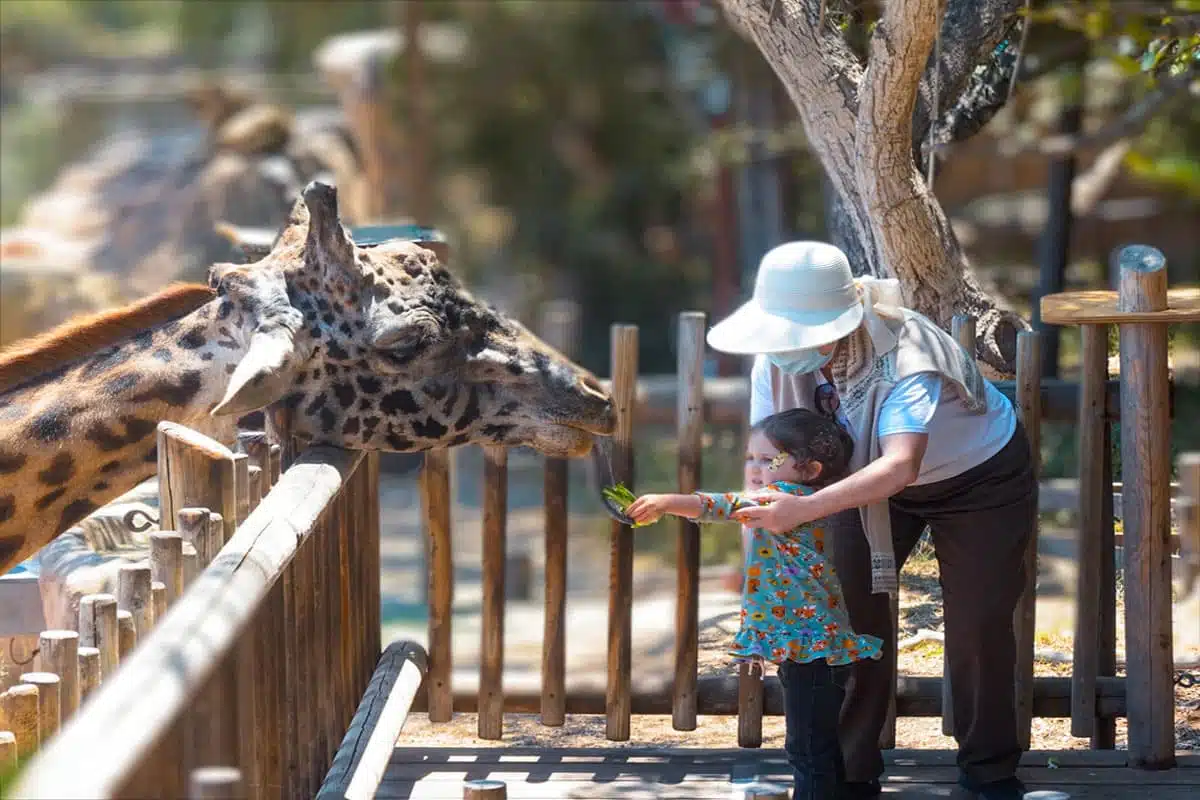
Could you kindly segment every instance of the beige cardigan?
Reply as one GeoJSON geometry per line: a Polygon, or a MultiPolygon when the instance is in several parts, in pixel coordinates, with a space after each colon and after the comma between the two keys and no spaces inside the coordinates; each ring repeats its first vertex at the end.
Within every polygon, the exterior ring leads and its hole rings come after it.
{"type": "MultiPolygon", "coordinates": [[[[838,393],[841,413],[846,416],[855,445],[850,467],[854,472],[882,455],[875,433],[877,416],[884,399],[899,380],[921,372],[937,372],[943,379],[943,389],[953,391],[969,412],[986,413],[986,385],[974,359],[952,337],[923,315],[901,307],[898,281],[865,278],[857,282],[865,307],[864,324],[840,343],[828,369],[838,393]]],[[[872,554],[872,593],[897,593],[898,579],[891,533],[889,503],[885,500],[859,509],[872,554]]],[[[776,412],[799,407],[815,410],[816,374],[786,375],[771,365],[772,394],[776,412]]]]}

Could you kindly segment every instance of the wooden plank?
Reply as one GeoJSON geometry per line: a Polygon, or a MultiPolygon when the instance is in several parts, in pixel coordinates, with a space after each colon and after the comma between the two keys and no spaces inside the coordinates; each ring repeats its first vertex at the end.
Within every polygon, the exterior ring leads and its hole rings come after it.
{"type": "Polygon", "coordinates": [[[484,465],[482,527],[482,591],[480,669],[480,708],[478,718],[478,736],[483,739],[500,739],[503,734],[503,666],[505,595],[506,520],[508,477],[506,447],[484,447],[484,465]]]}
{"type": "MultiPolygon", "coordinates": [[[[897,685],[897,710],[901,717],[921,717],[940,716],[942,712],[941,677],[902,676],[897,685]]],[[[737,674],[700,677],[698,684],[698,715],[734,716],[738,713],[739,681],[737,674]]],[[[1070,717],[1071,684],[1068,677],[1038,677],[1034,679],[1033,716],[1040,718],[1070,717]]],[[[632,688],[631,709],[633,714],[670,715],[673,693],[668,679],[662,676],[639,676],[632,688]]],[[[605,685],[600,678],[576,678],[567,681],[567,714],[605,714],[607,706],[605,685]]],[[[540,689],[536,675],[509,674],[505,679],[505,713],[536,713],[540,707],[540,689]]],[[[1125,715],[1124,678],[1100,677],[1097,681],[1096,714],[1104,719],[1125,715]]],[[[454,711],[473,714],[478,708],[477,676],[465,672],[454,677],[454,711]]],[[[783,716],[783,692],[776,675],[770,675],[762,683],[764,715],[783,716]]],[[[415,711],[423,712],[427,708],[423,695],[414,706],[415,711]]]]}
{"type": "MultiPolygon", "coordinates": [[[[1174,761],[1174,695],[1172,664],[1171,579],[1168,545],[1170,456],[1168,406],[1167,326],[1153,323],[1126,324],[1123,320],[1120,326],[1120,362],[1123,381],[1121,437],[1124,533],[1126,542],[1124,568],[1129,752],[1132,764],[1148,768],[1168,768],[1174,761]]],[[[1136,245],[1124,248],[1117,256],[1120,273],[1119,305],[1125,319],[1136,313],[1152,318],[1167,307],[1167,278],[1165,258],[1154,248],[1136,245]]]]}
{"type": "MultiPolygon", "coordinates": [[[[38,752],[41,741],[39,694],[39,686],[28,684],[16,684],[0,695],[0,716],[6,720],[8,729],[15,735],[19,761],[24,761],[38,752]]],[[[9,796],[21,797],[21,792],[16,792],[9,796]]]]}
{"type": "Polygon", "coordinates": [[[761,666],[753,666],[747,663],[738,663],[738,712],[737,741],[740,748],[758,748],[762,746],[762,729],[764,700],[763,687],[763,675],[761,666]]]}
{"type": "Polygon", "coordinates": [[[43,742],[56,734],[61,724],[61,681],[59,677],[51,672],[27,672],[20,676],[21,683],[37,687],[37,696],[40,738],[43,742]]]}
{"type": "Polygon", "coordinates": [[[430,720],[437,722],[448,721],[452,715],[451,674],[453,666],[452,643],[452,607],[454,587],[451,523],[451,504],[450,459],[448,450],[438,449],[426,452],[420,480],[420,486],[428,536],[427,541],[429,616],[428,620],[429,674],[427,685],[430,720]]]}
{"type": "MultiPolygon", "coordinates": [[[[1036,628],[1036,595],[1038,560],[1037,556],[1039,517],[1035,509],[1031,523],[1033,528],[1024,553],[1024,586],[1014,613],[1013,625],[1016,647],[1015,696],[1018,733],[1022,748],[1028,749],[1030,745],[1033,708],[1034,653],[1036,628]]],[[[1040,427],[1041,423],[1040,386],[1042,368],[1038,334],[1034,332],[1019,332],[1017,339],[1017,399],[1016,410],[1028,436],[1032,456],[1035,479],[1040,473],[1040,427]]]]}
{"type": "Polygon", "coordinates": [[[337,751],[317,796],[321,800],[348,798],[371,797],[389,768],[396,743],[428,666],[425,651],[415,642],[401,641],[390,644],[384,651],[337,751]]]}
{"type": "MultiPolygon", "coordinates": [[[[1121,291],[1107,290],[1090,290],[1059,293],[1041,298],[1042,320],[1048,324],[1061,325],[1146,323],[1171,324],[1200,321],[1200,287],[1184,287],[1167,290],[1165,282],[1153,305],[1130,306],[1122,302],[1124,296],[1121,291]]],[[[1140,257],[1135,254],[1129,258],[1140,257]]]]}
{"type": "Polygon", "coordinates": [[[152,596],[152,572],[150,564],[146,562],[139,562],[134,564],[125,564],[119,567],[118,582],[117,608],[130,612],[138,640],[147,639],[154,624],[152,596]]]}
{"type": "MultiPolygon", "coordinates": [[[[613,520],[610,526],[611,547],[609,591],[606,707],[606,737],[613,741],[624,741],[630,737],[633,579],[633,537],[631,527],[613,520]]],[[[612,443],[613,449],[612,466],[615,479],[632,490],[634,486],[633,431],[633,408],[638,366],[638,327],[633,325],[613,325],[611,329],[611,368],[614,376],[612,398],[617,420],[612,443]]]]}
{"type": "MultiPolygon", "coordinates": [[[[696,689],[698,665],[700,541],[699,524],[677,517],[677,593],[675,617],[674,697],[672,723],[675,730],[695,730],[697,722],[696,689]]],[[[704,427],[703,398],[706,315],[702,312],[682,312],[678,322],[678,372],[679,380],[677,413],[678,459],[677,481],[679,493],[690,493],[699,490],[703,455],[702,442],[704,427]]],[[[761,723],[757,740],[761,745],[761,723]]]]}
{"type": "Polygon", "coordinates": [[[152,580],[162,582],[166,589],[166,601],[168,606],[174,603],[183,592],[183,538],[179,533],[169,530],[161,530],[150,533],[150,561],[152,580]]]}
{"type": "Polygon", "coordinates": [[[39,638],[39,664],[41,671],[57,674],[60,679],[60,713],[62,720],[67,721],[75,714],[80,702],[78,649],[80,637],[76,631],[64,630],[43,631],[39,638]]]}
{"type": "Polygon", "coordinates": [[[119,637],[116,614],[117,610],[117,600],[113,595],[106,593],[87,595],[80,599],[79,618],[80,646],[95,647],[100,653],[99,676],[101,681],[107,681],[116,671],[119,658],[119,637]]]}
{"type": "MultiPolygon", "coordinates": [[[[1104,448],[1103,386],[1108,374],[1108,327],[1104,325],[1086,325],[1081,329],[1080,398],[1078,433],[1079,492],[1078,497],[1078,568],[1076,574],[1076,610],[1073,646],[1071,736],[1090,737],[1095,733],[1096,717],[1094,711],[1096,678],[1099,674],[1100,620],[1102,561],[1106,554],[1101,550],[1103,517],[1103,493],[1112,487],[1104,485],[1104,460],[1112,457],[1104,448]]],[[[1113,557],[1110,549],[1106,556],[1113,557]]]]}
{"type": "MultiPolygon", "coordinates": [[[[1116,676],[1116,562],[1114,552],[1115,530],[1114,495],[1113,491],[1102,491],[1101,498],[1100,552],[1105,554],[1101,561],[1100,586],[1100,620],[1098,628],[1098,642],[1097,670],[1098,678],[1116,676]]],[[[1116,750],[1116,718],[1101,716],[1096,723],[1090,744],[1092,748],[1116,750]]],[[[1104,427],[1102,470],[1102,485],[1108,488],[1113,482],[1112,425],[1106,419],[1104,427]]]]}
{"type": "Polygon", "coordinates": [[[139,647],[122,667],[119,679],[105,684],[88,700],[88,708],[77,715],[35,758],[12,789],[15,795],[32,798],[116,794],[199,691],[202,682],[215,673],[271,587],[295,555],[299,543],[308,539],[318,520],[363,458],[362,453],[319,447],[308,450],[281,480],[277,490],[255,511],[152,635],[153,646],[139,647]]]}
{"type": "Polygon", "coordinates": [[[160,517],[165,520],[174,520],[182,508],[205,508],[222,515],[224,528],[222,544],[232,536],[237,522],[237,504],[235,478],[234,453],[218,441],[177,423],[163,421],[158,426],[158,461],[160,517]]]}

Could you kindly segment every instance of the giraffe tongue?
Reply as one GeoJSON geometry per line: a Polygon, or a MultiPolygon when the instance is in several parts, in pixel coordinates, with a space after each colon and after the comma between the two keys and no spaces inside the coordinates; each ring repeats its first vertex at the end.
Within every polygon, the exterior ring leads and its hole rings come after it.
{"type": "Polygon", "coordinates": [[[617,482],[612,466],[611,452],[612,446],[612,438],[604,437],[596,437],[592,449],[592,471],[595,490],[600,497],[602,505],[611,518],[625,525],[633,525],[634,521],[622,512],[621,508],[613,500],[606,496],[603,490],[607,487],[614,486],[617,482]]]}

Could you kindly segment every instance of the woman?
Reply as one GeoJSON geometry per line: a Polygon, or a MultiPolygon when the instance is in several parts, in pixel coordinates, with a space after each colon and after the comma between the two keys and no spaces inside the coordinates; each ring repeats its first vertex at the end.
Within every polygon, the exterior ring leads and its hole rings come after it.
{"type": "Polygon", "coordinates": [[[838,515],[832,553],[855,630],[885,640],[885,659],[855,664],[840,722],[849,797],[876,797],[883,765],[878,743],[894,687],[889,680],[896,653],[888,595],[897,591],[898,571],[928,525],[939,564],[945,618],[945,650],[950,676],[961,785],[986,800],[1021,798],[1025,790],[1014,774],[1021,752],[1016,726],[1013,613],[1024,583],[1024,552],[1035,522],[1037,490],[1028,440],[1010,402],[981,375],[973,358],[926,316],[902,307],[896,280],[854,279],[844,253],[821,242],[790,242],[767,253],[760,264],[753,298],[709,332],[708,342],[716,351],[757,356],[752,373],[751,425],[771,413],[801,406],[836,416],[855,440],[853,475],[804,497],[770,492],[764,505],[739,511],[737,521],[778,533],[815,519],[838,515]]]}

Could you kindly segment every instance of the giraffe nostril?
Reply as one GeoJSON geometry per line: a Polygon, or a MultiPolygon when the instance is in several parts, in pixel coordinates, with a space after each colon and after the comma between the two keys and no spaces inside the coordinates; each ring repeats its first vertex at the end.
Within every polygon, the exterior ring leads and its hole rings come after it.
{"type": "Polygon", "coordinates": [[[579,383],[585,394],[589,394],[600,400],[607,402],[611,401],[610,395],[595,377],[590,375],[586,375],[580,378],[579,383]]]}

